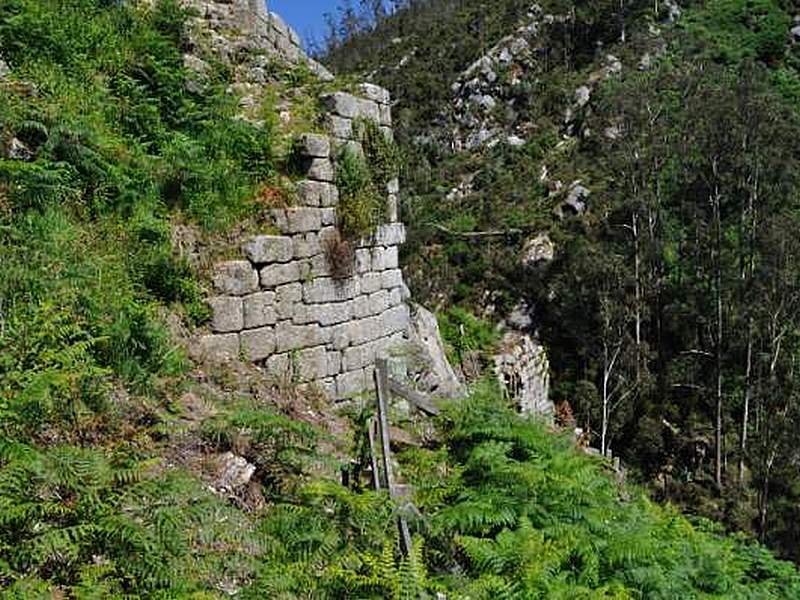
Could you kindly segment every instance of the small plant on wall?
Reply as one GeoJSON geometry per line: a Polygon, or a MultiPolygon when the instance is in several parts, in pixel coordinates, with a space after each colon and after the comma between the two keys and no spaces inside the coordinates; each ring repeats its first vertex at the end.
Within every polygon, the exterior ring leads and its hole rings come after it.
{"type": "Polygon", "coordinates": [[[373,120],[359,119],[355,121],[355,130],[361,146],[343,146],[337,164],[337,184],[340,194],[340,202],[338,214],[340,231],[346,239],[355,239],[365,237],[373,233],[374,229],[385,220],[385,196],[388,183],[398,176],[401,162],[398,148],[384,133],[373,120]]]}
{"type": "Polygon", "coordinates": [[[351,145],[343,146],[337,159],[337,171],[336,182],[340,197],[338,211],[338,235],[330,239],[326,246],[326,254],[335,278],[345,278],[352,275],[354,256],[353,242],[371,235],[377,226],[384,222],[386,215],[385,197],[388,183],[399,175],[400,155],[397,147],[372,120],[358,119],[354,125],[361,146],[351,145]]]}

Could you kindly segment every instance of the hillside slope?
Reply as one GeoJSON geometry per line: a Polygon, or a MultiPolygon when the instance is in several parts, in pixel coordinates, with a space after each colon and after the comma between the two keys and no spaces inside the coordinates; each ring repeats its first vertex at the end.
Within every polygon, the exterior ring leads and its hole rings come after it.
{"type": "Polygon", "coordinates": [[[207,363],[187,352],[188,333],[208,319],[206,264],[227,252],[240,232],[267,227],[267,208],[289,199],[293,134],[315,124],[319,94],[328,88],[304,67],[266,58],[258,49],[239,48],[245,69],[257,69],[264,82],[243,87],[231,65],[208,54],[204,66],[191,58],[193,16],[172,0],[123,4],[94,0],[11,0],[0,5],[0,431],[0,598],[438,598],[799,598],[800,574],[749,537],[723,535],[717,526],[656,505],[638,488],[619,482],[604,461],[577,452],[574,441],[514,412],[493,385],[476,386],[470,398],[444,406],[441,418],[421,426],[400,409],[391,417],[409,431],[398,439],[397,462],[418,512],[369,489],[366,422],[374,402],[367,397],[333,409],[329,400],[293,379],[276,380],[248,362],[207,363]],[[414,533],[414,551],[402,556],[395,519],[403,511],[414,533]]]}
{"type": "Polygon", "coordinates": [[[708,2],[495,2],[489,12],[480,1],[403,3],[397,12],[334,44],[324,59],[331,68],[362,74],[391,89],[396,99],[398,137],[408,158],[403,209],[410,228],[404,263],[414,296],[447,311],[454,303],[491,322],[522,327],[546,346],[552,368],[552,396],[562,415],[573,415],[595,447],[620,456],[660,498],[726,522],[731,529],[753,531],[795,560],[798,516],[796,357],[799,323],[795,235],[799,219],[798,150],[800,94],[800,8],[781,0],[716,0],[708,2]]]}

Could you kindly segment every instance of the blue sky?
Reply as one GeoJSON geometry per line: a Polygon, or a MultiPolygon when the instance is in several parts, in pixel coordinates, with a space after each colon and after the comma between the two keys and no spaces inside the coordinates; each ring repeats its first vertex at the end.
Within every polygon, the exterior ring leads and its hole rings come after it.
{"type": "Polygon", "coordinates": [[[337,5],[339,4],[338,0],[268,0],[269,9],[278,14],[291,26],[296,30],[304,42],[312,35],[321,40],[324,34],[324,28],[323,13],[328,12],[334,13],[337,5]]]}

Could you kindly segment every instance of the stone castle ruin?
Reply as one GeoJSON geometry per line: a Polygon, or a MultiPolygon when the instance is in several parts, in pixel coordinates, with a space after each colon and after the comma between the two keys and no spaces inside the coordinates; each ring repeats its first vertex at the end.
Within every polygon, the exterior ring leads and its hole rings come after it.
{"type": "Polygon", "coordinates": [[[399,246],[405,241],[405,230],[397,215],[397,180],[390,182],[385,191],[385,222],[369,237],[355,243],[353,275],[345,278],[335,278],[325,247],[336,239],[337,206],[340,195],[335,183],[335,149],[345,144],[358,148],[353,124],[356,119],[372,119],[389,135],[389,97],[386,90],[367,84],[361,86],[362,97],[339,92],[325,97],[331,135],[308,134],[301,138],[299,148],[307,178],[297,184],[297,205],[269,211],[281,235],[257,235],[241,243],[243,259],[218,263],[213,269],[213,282],[218,295],[209,300],[213,313],[212,332],[201,340],[207,352],[215,355],[226,354],[262,363],[270,374],[288,374],[300,382],[316,382],[330,397],[343,398],[371,387],[374,359],[402,346],[410,323],[409,296],[399,265],[399,246]]]}
{"type": "MultiPolygon", "coordinates": [[[[361,84],[355,92],[334,92],[321,97],[327,133],[301,135],[296,150],[305,178],[296,184],[297,200],[291,207],[269,209],[275,232],[240,240],[240,258],[215,264],[212,269],[214,295],[208,299],[212,314],[210,329],[197,340],[202,353],[211,360],[239,359],[259,364],[268,374],[319,387],[329,398],[343,399],[371,389],[376,357],[415,355],[428,373],[415,376],[430,391],[452,395],[462,388],[449,366],[431,377],[431,365],[446,365],[434,317],[419,307],[414,312],[421,316],[414,319],[399,262],[399,247],[405,240],[405,229],[398,217],[398,180],[389,181],[384,191],[384,220],[369,237],[354,242],[352,273],[344,277],[334,271],[327,249],[338,239],[337,216],[340,195],[336,183],[336,158],[344,146],[357,155],[364,155],[357,131],[360,121],[372,121],[388,140],[392,138],[390,97],[388,91],[371,84],[361,84]],[[441,352],[444,363],[431,353],[441,352]]],[[[256,98],[262,81],[260,60],[279,60],[292,65],[304,64],[323,79],[331,79],[329,72],[302,53],[297,35],[259,0],[189,1],[200,13],[195,29],[201,32],[204,47],[233,62],[238,85],[256,98]]],[[[186,56],[186,63],[202,73],[202,57],[186,56]]],[[[399,362],[406,366],[412,362],[407,357],[399,362]]]]}
{"type": "MultiPolygon", "coordinates": [[[[296,148],[305,178],[296,184],[297,200],[292,207],[269,210],[275,231],[241,240],[240,258],[215,264],[211,271],[214,293],[208,300],[212,313],[210,330],[201,335],[198,345],[205,357],[216,360],[239,359],[259,364],[269,375],[319,387],[330,399],[341,400],[372,389],[375,359],[394,355],[394,365],[425,391],[449,397],[464,394],[463,385],[447,361],[435,316],[412,303],[399,266],[399,247],[405,240],[405,228],[398,217],[398,180],[389,181],[384,191],[384,222],[369,236],[354,243],[353,270],[344,277],[336,271],[329,249],[339,236],[337,225],[340,192],[336,184],[337,159],[343,146],[363,157],[358,131],[361,121],[372,121],[388,140],[393,138],[390,94],[383,88],[365,83],[354,90],[323,95],[325,133],[302,135],[296,148]]],[[[198,50],[210,51],[232,65],[245,118],[248,106],[255,105],[267,81],[266,70],[272,60],[292,66],[304,65],[322,80],[331,82],[333,75],[303,52],[298,36],[260,0],[185,0],[198,13],[193,35],[198,50]]],[[[501,383],[523,412],[552,413],[547,397],[548,367],[545,352],[515,340],[505,340],[495,366],[501,383]]],[[[206,67],[200,52],[186,55],[184,63],[201,77],[206,67]]]]}

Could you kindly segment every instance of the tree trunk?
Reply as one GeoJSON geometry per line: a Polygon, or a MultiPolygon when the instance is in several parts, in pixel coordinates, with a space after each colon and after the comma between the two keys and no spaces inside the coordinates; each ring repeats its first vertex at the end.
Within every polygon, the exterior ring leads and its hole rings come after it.
{"type": "Polygon", "coordinates": [[[740,486],[744,486],[744,480],[745,458],[747,446],[748,430],[752,389],[752,361],[753,345],[752,318],[748,318],[747,333],[748,338],[747,342],[745,376],[745,386],[744,401],[740,439],[739,457],[738,466],[738,481],[740,486]]]}
{"type": "Polygon", "coordinates": [[[636,368],[636,381],[638,385],[641,381],[642,359],[641,353],[642,298],[641,271],[640,243],[639,232],[639,222],[638,213],[632,212],[632,220],[631,224],[634,246],[634,267],[635,299],[635,336],[636,368]]]}
{"type": "Polygon", "coordinates": [[[715,289],[716,318],[715,363],[716,387],[715,442],[715,483],[718,489],[722,489],[722,455],[723,433],[723,376],[722,369],[723,325],[722,284],[721,229],[720,198],[719,188],[716,188],[712,199],[714,224],[714,267],[715,289]]]}

